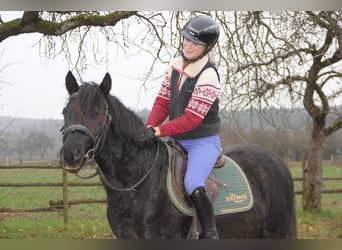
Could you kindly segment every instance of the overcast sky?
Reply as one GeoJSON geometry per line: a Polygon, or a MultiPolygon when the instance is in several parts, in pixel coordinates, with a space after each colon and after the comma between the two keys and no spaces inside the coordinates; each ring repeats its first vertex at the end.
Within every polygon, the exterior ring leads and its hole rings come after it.
{"type": "MultiPolygon", "coordinates": [[[[41,37],[41,34],[26,34],[9,38],[0,43],[0,116],[6,116],[32,118],[47,119],[63,119],[61,112],[66,102],[68,96],[65,87],[65,77],[69,69],[69,66],[65,59],[63,54],[52,60],[41,58],[38,42],[41,37]]],[[[106,72],[110,72],[113,82],[111,94],[116,96],[127,106],[134,110],[140,110],[144,108],[150,109],[160,86],[161,79],[156,80],[147,84],[148,89],[142,88],[142,81],[140,80],[147,71],[152,59],[142,55],[128,57],[122,56],[115,59],[111,59],[107,68],[105,65],[97,66],[95,62],[88,61],[89,67],[82,75],[83,81],[91,81],[100,82],[103,78],[106,72]]],[[[1,11],[1,17],[5,22],[14,18],[22,16],[20,12],[1,11]]],[[[158,74],[162,74],[165,68],[164,64],[154,68],[158,74]]],[[[342,96],[336,101],[337,106],[342,104],[342,96]]],[[[115,57],[114,52],[109,56],[115,57]]]]}
{"type": "MultiPolygon", "coordinates": [[[[48,60],[40,57],[38,42],[41,36],[40,34],[25,34],[7,39],[0,43],[0,70],[0,90],[0,116],[9,116],[44,119],[62,119],[61,112],[66,102],[68,96],[65,87],[65,77],[69,69],[69,67],[62,55],[52,60],[48,60]]],[[[149,90],[141,89],[142,82],[137,79],[147,72],[147,63],[139,62],[138,57],[130,58],[122,57],[117,60],[110,63],[108,69],[104,66],[97,66],[95,63],[89,62],[89,69],[81,75],[84,81],[90,81],[101,82],[107,70],[111,75],[113,82],[111,94],[117,96],[124,104],[132,109],[139,110],[143,108],[151,108],[154,98],[158,91],[160,82],[156,82],[148,84],[149,90]]],[[[1,12],[1,16],[4,22],[20,16],[21,12],[1,12]]]]}

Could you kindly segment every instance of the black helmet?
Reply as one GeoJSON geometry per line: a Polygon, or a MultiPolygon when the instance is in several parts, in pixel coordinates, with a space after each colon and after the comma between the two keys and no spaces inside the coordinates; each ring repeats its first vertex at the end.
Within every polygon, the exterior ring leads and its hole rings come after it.
{"type": "Polygon", "coordinates": [[[194,17],[187,22],[184,26],[181,31],[181,35],[188,40],[192,42],[200,44],[206,46],[210,48],[209,50],[214,46],[218,39],[219,35],[219,27],[217,23],[212,19],[208,16],[204,15],[200,15],[194,17]]]}

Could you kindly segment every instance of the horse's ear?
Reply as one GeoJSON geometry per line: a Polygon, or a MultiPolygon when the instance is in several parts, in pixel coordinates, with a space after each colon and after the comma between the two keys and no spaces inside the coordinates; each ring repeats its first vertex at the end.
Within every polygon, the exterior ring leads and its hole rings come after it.
{"type": "Polygon", "coordinates": [[[69,71],[66,77],[66,87],[68,91],[69,95],[71,95],[78,91],[79,87],[77,82],[71,71],[69,71]]]}
{"type": "Polygon", "coordinates": [[[102,90],[105,95],[108,95],[111,89],[112,83],[112,81],[109,73],[106,73],[105,77],[103,79],[101,84],[100,85],[101,90],[102,90]]]}

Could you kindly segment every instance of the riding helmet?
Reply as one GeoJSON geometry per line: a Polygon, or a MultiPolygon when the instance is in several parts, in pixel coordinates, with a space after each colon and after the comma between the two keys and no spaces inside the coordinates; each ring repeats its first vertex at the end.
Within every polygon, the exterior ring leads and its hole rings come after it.
{"type": "Polygon", "coordinates": [[[214,46],[218,39],[219,35],[219,27],[217,23],[211,18],[208,16],[204,15],[200,15],[194,17],[187,22],[183,27],[181,31],[181,35],[188,40],[192,42],[206,46],[211,48],[214,47],[214,46]]]}

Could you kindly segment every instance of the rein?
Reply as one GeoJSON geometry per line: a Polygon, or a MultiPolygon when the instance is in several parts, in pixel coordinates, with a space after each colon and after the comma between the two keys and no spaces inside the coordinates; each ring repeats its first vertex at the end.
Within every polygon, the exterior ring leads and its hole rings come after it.
{"type": "Polygon", "coordinates": [[[157,142],[157,148],[152,165],[150,167],[144,176],[134,184],[131,186],[126,188],[118,187],[113,186],[107,179],[100,168],[97,164],[95,165],[96,173],[98,173],[100,178],[105,185],[109,188],[115,191],[119,191],[123,192],[128,191],[136,191],[136,187],[138,187],[150,174],[152,170],[156,164],[158,158],[160,147],[159,142],[157,142]]]}
{"type": "Polygon", "coordinates": [[[81,176],[77,173],[75,174],[79,177],[83,179],[90,179],[98,175],[103,183],[109,188],[115,191],[125,192],[128,191],[136,191],[136,187],[138,187],[150,174],[152,170],[156,164],[158,158],[160,147],[159,142],[157,142],[157,149],[155,154],[154,159],[151,166],[143,177],[138,181],[130,187],[124,188],[120,187],[116,187],[111,184],[105,176],[102,171],[98,164],[95,164],[94,167],[96,171],[92,174],[88,176],[81,176]]]}

